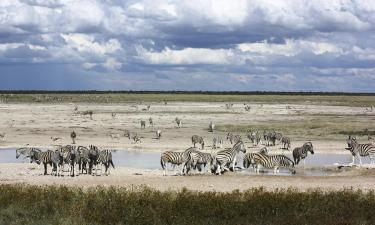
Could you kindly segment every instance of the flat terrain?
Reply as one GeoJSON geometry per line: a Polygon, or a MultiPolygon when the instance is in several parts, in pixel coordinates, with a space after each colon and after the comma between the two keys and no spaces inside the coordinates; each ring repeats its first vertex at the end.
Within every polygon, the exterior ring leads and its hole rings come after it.
{"type": "MultiPolygon", "coordinates": [[[[344,97],[334,96],[321,102],[319,96],[315,102],[313,96],[303,96],[295,103],[280,100],[281,103],[266,101],[262,102],[249,100],[233,102],[233,107],[229,109],[225,108],[226,101],[219,102],[216,97],[211,101],[193,101],[170,101],[165,105],[163,101],[140,102],[93,103],[74,102],[49,103],[43,102],[36,103],[25,102],[17,103],[5,102],[0,104],[0,134],[5,132],[5,137],[0,140],[0,148],[14,148],[29,145],[52,149],[56,145],[71,144],[70,132],[74,130],[77,134],[77,145],[95,145],[111,149],[161,152],[167,150],[183,150],[191,146],[191,136],[195,134],[203,136],[206,143],[206,151],[211,152],[212,140],[213,136],[221,136],[224,140],[224,147],[229,147],[230,143],[226,139],[226,131],[241,134],[249,151],[257,151],[262,145],[254,147],[246,137],[246,130],[255,130],[274,129],[291,138],[292,149],[308,141],[312,142],[316,153],[350,154],[345,150],[347,134],[357,135],[360,142],[369,142],[366,136],[362,136],[366,129],[373,132],[375,128],[375,111],[371,111],[368,107],[375,104],[372,97],[358,97],[357,103],[352,106],[345,101],[334,102],[335,98],[344,97]],[[123,136],[125,129],[142,137],[141,143],[136,143],[123,136]],[[208,125],[211,120],[217,126],[214,133],[208,132],[208,125]],[[163,131],[161,140],[156,139],[155,132],[158,128],[163,131]],[[93,117],[84,116],[80,113],[87,110],[93,110],[93,117]],[[176,117],[182,119],[182,127],[178,128],[174,121],[176,117]],[[146,129],[141,129],[140,120],[146,120],[146,129]],[[152,128],[147,121],[151,116],[155,124],[152,128]],[[119,134],[120,139],[112,139],[110,134],[119,134]],[[250,111],[245,111],[244,103],[251,106],[250,111]],[[56,141],[51,140],[51,136],[62,138],[56,141]],[[116,113],[114,119],[111,113],[116,113]],[[150,110],[146,109],[150,104],[150,110]],[[74,111],[76,105],[78,110],[74,111]]],[[[67,177],[59,178],[48,176],[41,176],[42,170],[31,164],[0,164],[0,183],[62,184],[88,186],[97,185],[118,185],[122,186],[145,185],[163,190],[180,188],[185,186],[195,190],[212,190],[225,191],[263,186],[271,188],[285,187],[293,187],[304,190],[309,188],[338,189],[344,187],[375,188],[375,181],[372,170],[356,169],[351,171],[334,173],[328,176],[315,177],[291,176],[290,177],[257,175],[245,176],[243,174],[229,173],[222,176],[204,175],[162,177],[162,170],[150,170],[120,167],[113,170],[109,177],[95,177],[84,175],[74,178],[67,177]]],[[[281,144],[269,148],[271,153],[281,153],[281,144]]],[[[293,97],[284,96],[284,99],[293,99],[293,97]]]]}

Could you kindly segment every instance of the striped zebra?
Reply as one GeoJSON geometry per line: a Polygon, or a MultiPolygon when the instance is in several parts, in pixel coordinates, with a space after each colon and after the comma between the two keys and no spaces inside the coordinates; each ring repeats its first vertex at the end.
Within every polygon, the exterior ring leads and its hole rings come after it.
{"type": "Polygon", "coordinates": [[[212,149],[221,148],[223,147],[223,139],[220,137],[214,137],[213,140],[212,149]]]}
{"type": "Polygon", "coordinates": [[[30,155],[31,151],[42,152],[39,148],[27,147],[23,147],[16,149],[16,159],[17,159],[22,155],[24,159],[28,157],[31,164],[31,160],[30,155]]]}
{"type": "MultiPolygon", "coordinates": [[[[98,166],[98,164],[102,165],[103,166],[104,164],[105,170],[105,175],[109,175],[110,173],[110,169],[109,171],[110,166],[112,166],[114,170],[115,167],[112,158],[112,153],[110,150],[106,149],[103,150],[100,150],[99,153],[98,157],[96,161],[96,165],[94,166],[98,166]]],[[[98,169],[96,167],[96,175],[98,175],[97,172],[98,169]]],[[[102,169],[99,170],[102,172],[102,169]]]]}
{"type": "Polygon", "coordinates": [[[260,165],[264,168],[272,168],[274,169],[274,173],[279,173],[279,168],[287,168],[293,174],[295,174],[294,163],[291,159],[284,155],[270,155],[262,153],[258,153],[260,154],[254,154],[254,156],[253,161],[256,166],[256,172],[259,173],[260,165]]]}
{"type": "Polygon", "coordinates": [[[236,158],[237,154],[241,151],[241,152],[246,153],[246,149],[244,144],[242,141],[238,141],[232,148],[225,149],[218,152],[217,153],[213,161],[213,163],[210,170],[216,174],[222,174],[222,172],[229,170],[230,165],[232,165],[233,172],[236,162],[236,158]]]}
{"type": "Polygon", "coordinates": [[[230,132],[228,132],[227,135],[227,140],[229,140],[231,144],[235,144],[239,142],[242,142],[242,137],[240,135],[236,135],[230,132]]]}
{"type": "Polygon", "coordinates": [[[93,173],[93,169],[95,165],[95,169],[97,169],[96,167],[98,158],[99,156],[99,152],[100,152],[98,147],[90,144],[88,152],[89,162],[89,172],[87,173],[94,175],[93,173]]]}
{"type": "Polygon", "coordinates": [[[263,136],[264,136],[264,140],[267,141],[266,145],[269,146],[275,146],[276,142],[276,132],[274,131],[266,132],[265,130],[263,136]]]}
{"type": "Polygon", "coordinates": [[[275,136],[277,141],[281,142],[283,136],[282,133],[278,132],[276,132],[275,136]]]}
{"type": "Polygon", "coordinates": [[[362,157],[368,156],[370,159],[370,163],[372,164],[374,163],[375,149],[375,145],[371,144],[359,144],[356,139],[355,137],[348,136],[347,143],[348,147],[346,148],[345,149],[350,151],[352,155],[353,159],[351,165],[353,165],[355,161],[355,158],[358,158],[360,162],[360,165],[362,165],[361,158],[362,157]]]}
{"type": "Polygon", "coordinates": [[[182,152],[168,151],[162,152],[160,160],[161,166],[163,170],[163,175],[165,176],[168,174],[166,173],[167,167],[166,168],[168,162],[169,163],[173,165],[173,168],[176,164],[178,166],[182,166],[180,174],[183,175],[190,169],[188,164],[191,158],[191,152],[197,149],[195,148],[191,147],[182,152]]]}
{"type": "Polygon", "coordinates": [[[175,120],[176,123],[178,128],[180,128],[182,124],[182,120],[180,118],[176,117],[175,120]]]}
{"type": "Polygon", "coordinates": [[[211,165],[212,161],[213,163],[213,158],[211,154],[210,153],[206,153],[196,150],[192,150],[190,156],[190,162],[189,160],[190,166],[187,168],[189,169],[191,168],[196,170],[197,168],[200,172],[205,173],[206,171],[205,169],[207,165],[211,165]],[[202,168],[203,165],[203,170],[202,168]]]}
{"type": "Polygon", "coordinates": [[[201,145],[201,149],[204,149],[204,145],[205,145],[203,137],[197,135],[193,135],[191,138],[192,144],[194,145],[194,149],[196,147],[196,143],[199,143],[201,145]]]}
{"type": "Polygon", "coordinates": [[[281,139],[281,144],[283,145],[282,149],[289,150],[290,146],[290,138],[285,136],[284,135],[281,139]]]}
{"type": "Polygon", "coordinates": [[[209,132],[214,132],[215,124],[213,124],[212,120],[209,124],[209,132]]]}
{"type": "Polygon", "coordinates": [[[89,149],[86,147],[82,146],[78,146],[77,148],[78,156],[78,164],[80,173],[84,174],[83,173],[84,169],[85,171],[85,173],[88,174],[88,170],[87,166],[90,162],[89,153],[89,149]]]}
{"type": "Polygon", "coordinates": [[[142,120],[140,121],[141,127],[141,129],[145,129],[146,123],[146,121],[142,120]]]}
{"type": "Polygon", "coordinates": [[[49,165],[52,166],[52,172],[55,171],[56,173],[55,175],[57,175],[57,167],[59,165],[60,159],[60,155],[58,151],[46,150],[48,151],[42,152],[37,150],[33,148],[30,151],[30,155],[31,163],[35,162],[36,163],[39,165],[39,164],[43,163],[44,167],[44,175],[47,175],[47,164],[51,164],[49,165]]]}
{"type": "Polygon", "coordinates": [[[314,154],[313,146],[311,142],[307,142],[302,145],[304,146],[294,148],[293,153],[292,152],[295,165],[299,164],[300,160],[303,159],[304,165],[305,167],[305,159],[307,156],[308,152],[311,152],[309,153],[314,154]]]}
{"type": "Polygon", "coordinates": [[[255,170],[256,168],[256,164],[254,159],[257,155],[258,154],[268,154],[268,151],[266,147],[264,147],[260,149],[259,152],[255,153],[246,153],[243,158],[243,167],[245,168],[249,168],[251,165],[254,170],[255,170]]]}
{"type": "Polygon", "coordinates": [[[161,138],[162,132],[159,128],[156,132],[156,137],[159,141],[161,138]]]}
{"type": "Polygon", "coordinates": [[[260,142],[261,141],[261,137],[258,131],[250,131],[247,135],[248,139],[252,142],[253,146],[258,146],[258,145],[260,142]]]}
{"type": "Polygon", "coordinates": [[[56,150],[60,152],[60,175],[63,175],[64,171],[65,164],[68,164],[69,168],[69,175],[73,177],[75,176],[75,164],[78,164],[79,160],[79,154],[77,151],[77,146],[67,145],[56,150]]]}

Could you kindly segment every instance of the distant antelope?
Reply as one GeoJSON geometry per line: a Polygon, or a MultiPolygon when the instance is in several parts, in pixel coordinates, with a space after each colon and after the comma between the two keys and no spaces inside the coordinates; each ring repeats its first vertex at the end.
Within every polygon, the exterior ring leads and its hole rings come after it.
{"type": "Polygon", "coordinates": [[[156,136],[159,141],[161,139],[161,135],[162,133],[160,129],[159,128],[156,132],[156,136]]]}
{"type": "Polygon", "coordinates": [[[141,127],[141,129],[145,129],[146,123],[146,121],[142,120],[140,121],[141,127]]]}

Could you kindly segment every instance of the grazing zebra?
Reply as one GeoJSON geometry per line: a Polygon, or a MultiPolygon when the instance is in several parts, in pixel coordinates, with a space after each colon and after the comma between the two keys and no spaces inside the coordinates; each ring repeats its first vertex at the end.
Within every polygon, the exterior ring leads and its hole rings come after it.
{"type": "Polygon", "coordinates": [[[74,131],[75,130],[73,130],[70,135],[72,140],[72,144],[75,144],[75,140],[77,135],[76,134],[74,131]]]}
{"type": "Polygon", "coordinates": [[[16,159],[18,159],[22,154],[23,156],[23,158],[29,158],[31,164],[31,160],[30,155],[31,151],[40,152],[42,151],[38,148],[28,147],[22,147],[17,149],[16,150],[16,159]]]}
{"type": "Polygon", "coordinates": [[[205,173],[205,169],[207,165],[212,163],[213,159],[212,155],[209,153],[205,153],[197,150],[193,150],[192,152],[191,150],[190,162],[190,166],[187,168],[189,169],[191,168],[196,170],[197,168],[200,172],[205,173]],[[203,170],[202,168],[203,165],[203,170]]]}
{"type": "Polygon", "coordinates": [[[375,145],[371,144],[359,144],[356,139],[357,138],[349,136],[347,140],[348,147],[346,148],[345,149],[350,151],[352,155],[353,159],[351,164],[354,164],[355,158],[358,158],[360,162],[360,165],[362,165],[361,159],[360,156],[362,157],[369,156],[370,160],[371,165],[372,164],[374,163],[375,149],[375,145]]]}
{"type": "Polygon", "coordinates": [[[229,132],[227,134],[227,140],[229,140],[231,144],[235,144],[242,141],[242,137],[239,135],[234,135],[233,133],[229,132]]]}
{"type": "Polygon", "coordinates": [[[299,160],[303,159],[304,165],[305,167],[305,159],[307,156],[308,152],[311,152],[309,153],[314,154],[313,146],[311,142],[306,142],[302,147],[298,147],[294,148],[293,152],[293,156],[295,165],[296,165],[301,161],[299,160]]]}
{"type": "Polygon", "coordinates": [[[152,117],[149,118],[149,123],[151,127],[154,127],[154,123],[152,117]]]}
{"type": "Polygon", "coordinates": [[[209,125],[209,132],[214,132],[215,124],[212,123],[212,120],[209,125]]]}
{"type": "Polygon", "coordinates": [[[238,141],[232,148],[225,149],[218,152],[217,153],[215,157],[211,166],[211,171],[216,173],[214,174],[222,174],[225,170],[229,170],[230,165],[232,165],[233,172],[236,162],[236,158],[237,154],[241,151],[246,154],[246,149],[244,144],[242,141],[238,141]]]}
{"type": "Polygon", "coordinates": [[[57,167],[59,164],[60,160],[60,156],[58,152],[49,150],[45,152],[42,152],[33,148],[32,148],[29,153],[30,155],[31,163],[36,162],[39,166],[39,164],[43,163],[44,167],[44,175],[47,175],[47,164],[49,164],[53,167],[52,171],[56,171],[57,173],[57,167]]]}
{"type": "Polygon", "coordinates": [[[293,161],[291,159],[284,155],[270,155],[263,153],[259,153],[253,155],[254,158],[252,159],[255,165],[256,165],[256,170],[258,174],[259,172],[259,167],[261,166],[264,168],[272,168],[274,169],[274,173],[278,173],[279,172],[279,168],[288,168],[291,173],[295,175],[294,165],[295,165],[293,161]]]}
{"type": "Polygon", "coordinates": [[[159,128],[156,132],[156,137],[159,141],[161,139],[161,135],[162,133],[160,129],[159,128]]]}
{"type": "Polygon", "coordinates": [[[255,160],[254,160],[258,153],[259,154],[268,154],[268,151],[266,147],[264,147],[260,149],[259,152],[255,153],[246,153],[243,158],[243,167],[245,168],[249,168],[249,166],[253,166],[252,167],[255,171],[256,167],[256,165],[255,160]]]}
{"type": "Polygon", "coordinates": [[[166,167],[167,163],[169,163],[173,165],[182,166],[181,173],[179,174],[184,175],[188,170],[187,165],[191,158],[191,152],[197,149],[194,149],[196,148],[191,147],[182,152],[168,151],[162,153],[161,156],[160,161],[163,171],[163,175],[166,176],[166,167]]]}
{"type": "Polygon", "coordinates": [[[141,129],[145,129],[146,123],[146,121],[142,120],[140,121],[141,127],[141,129]]]}
{"type": "Polygon", "coordinates": [[[176,123],[178,128],[180,128],[182,124],[182,120],[177,117],[176,116],[175,121],[176,123]]]}
{"type": "Polygon", "coordinates": [[[196,147],[196,143],[202,144],[201,145],[201,149],[204,149],[204,145],[205,145],[203,137],[197,135],[193,135],[191,138],[192,144],[194,145],[194,149],[196,147]]]}
{"type": "MultiPolygon", "coordinates": [[[[115,169],[112,158],[112,152],[110,150],[104,149],[106,150],[100,150],[99,153],[98,157],[96,161],[96,167],[99,163],[100,164],[105,166],[105,175],[109,175],[110,173],[110,169],[109,171],[110,166],[112,166],[114,170],[114,167],[115,169]]],[[[96,175],[98,175],[97,172],[97,168],[96,171],[96,175]]],[[[100,171],[102,171],[101,168],[100,171]]]]}
{"type": "Polygon", "coordinates": [[[212,149],[221,148],[223,147],[223,139],[220,137],[215,137],[214,136],[213,141],[212,149]]]}
{"type": "Polygon", "coordinates": [[[290,146],[290,138],[285,136],[284,136],[281,138],[281,142],[283,146],[282,149],[289,150],[290,146]]]}

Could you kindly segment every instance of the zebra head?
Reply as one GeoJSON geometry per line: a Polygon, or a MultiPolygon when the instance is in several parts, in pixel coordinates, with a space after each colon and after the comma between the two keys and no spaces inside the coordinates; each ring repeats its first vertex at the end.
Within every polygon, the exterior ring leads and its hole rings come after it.
{"type": "Polygon", "coordinates": [[[312,154],[314,154],[314,151],[313,146],[311,142],[308,142],[304,144],[304,148],[309,152],[312,154]]]}
{"type": "Polygon", "coordinates": [[[30,160],[31,158],[30,163],[36,162],[38,165],[41,163],[38,157],[39,152],[35,151],[37,150],[31,149],[30,154],[29,152],[30,156],[30,160]]]}
{"type": "Polygon", "coordinates": [[[18,159],[19,158],[22,153],[23,155],[23,152],[27,149],[25,148],[20,148],[16,149],[16,159],[18,159]]]}
{"type": "Polygon", "coordinates": [[[243,142],[241,141],[240,141],[236,143],[233,147],[237,152],[242,151],[244,153],[246,153],[246,148],[243,142]]]}
{"type": "Polygon", "coordinates": [[[356,138],[357,137],[353,137],[349,135],[347,141],[347,145],[349,146],[345,149],[350,150],[353,146],[354,145],[357,143],[356,138]]]}

